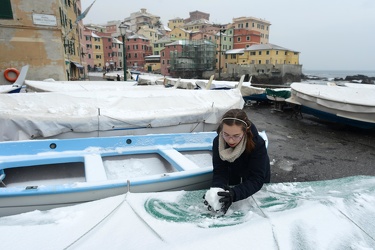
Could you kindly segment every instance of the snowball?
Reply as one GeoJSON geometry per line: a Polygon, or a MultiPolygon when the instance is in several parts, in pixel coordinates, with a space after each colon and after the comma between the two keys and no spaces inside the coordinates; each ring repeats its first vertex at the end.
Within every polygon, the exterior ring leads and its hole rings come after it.
{"type": "Polygon", "coordinates": [[[225,190],[221,188],[210,188],[206,193],[205,195],[205,199],[212,208],[214,211],[218,211],[221,209],[223,204],[218,200],[221,198],[223,197],[217,195],[217,193],[222,191],[225,192],[225,190]]]}

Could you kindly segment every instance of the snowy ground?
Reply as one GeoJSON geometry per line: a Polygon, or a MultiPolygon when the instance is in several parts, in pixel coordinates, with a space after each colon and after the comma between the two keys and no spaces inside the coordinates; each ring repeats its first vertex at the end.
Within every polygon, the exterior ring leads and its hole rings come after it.
{"type": "Polygon", "coordinates": [[[130,193],[93,202],[64,208],[60,208],[42,212],[38,211],[0,218],[0,240],[2,249],[179,249],[349,249],[365,250],[375,248],[375,209],[373,205],[375,201],[375,177],[358,176],[335,180],[319,182],[269,184],[251,198],[234,203],[225,216],[210,213],[204,208],[202,196],[206,191],[149,193],[140,194],[130,193]]]}

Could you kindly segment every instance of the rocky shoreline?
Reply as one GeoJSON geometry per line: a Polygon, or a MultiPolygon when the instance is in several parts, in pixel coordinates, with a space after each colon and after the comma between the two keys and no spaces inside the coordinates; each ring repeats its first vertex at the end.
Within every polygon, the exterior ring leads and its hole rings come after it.
{"type": "MultiPolygon", "coordinates": [[[[336,82],[345,81],[354,83],[371,84],[375,84],[375,77],[370,77],[365,75],[359,74],[355,75],[347,76],[345,78],[339,77],[332,78],[334,79],[332,80],[336,82]]],[[[304,80],[321,80],[328,81],[331,80],[325,77],[322,77],[307,75],[302,74],[301,79],[304,80]]]]}

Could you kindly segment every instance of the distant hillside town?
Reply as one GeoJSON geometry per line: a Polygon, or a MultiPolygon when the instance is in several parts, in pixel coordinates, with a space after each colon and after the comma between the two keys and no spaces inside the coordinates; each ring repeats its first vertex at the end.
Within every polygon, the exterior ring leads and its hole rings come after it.
{"type": "Polygon", "coordinates": [[[157,73],[166,76],[189,78],[207,78],[214,73],[216,79],[237,79],[244,74],[252,75],[255,82],[279,83],[300,80],[302,69],[299,59],[300,52],[277,45],[269,43],[271,22],[255,17],[235,17],[230,24],[215,24],[209,20],[210,14],[196,10],[188,13],[189,17],[170,19],[167,24],[163,24],[159,16],[149,13],[145,7],[119,21],[109,21],[105,24],[83,24],[83,20],[92,5],[82,12],[81,1],[40,0],[32,2],[25,0],[4,0],[0,13],[0,23],[1,49],[0,67],[2,71],[9,67],[20,68],[28,63],[30,67],[28,78],[38,80],[49,78],[57,80],[84,80],[90,71],[104,72],[127,69],[136,71],[157,73]],[[16,6],[22,4],[22,9],[16,6]]]}

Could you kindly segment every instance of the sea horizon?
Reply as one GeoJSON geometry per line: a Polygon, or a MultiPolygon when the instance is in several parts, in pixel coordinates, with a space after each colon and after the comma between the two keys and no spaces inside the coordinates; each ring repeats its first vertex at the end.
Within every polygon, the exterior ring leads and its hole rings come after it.
{"type": "Polygon", "coordinates": [[[302,69],[302,73],[306,75],[310,75],[319,77],[328,78],[344,78],[344,80],[346,76],[363,75],[370,77],[375,77],[375,70],[316,70],[302,69]]]}

